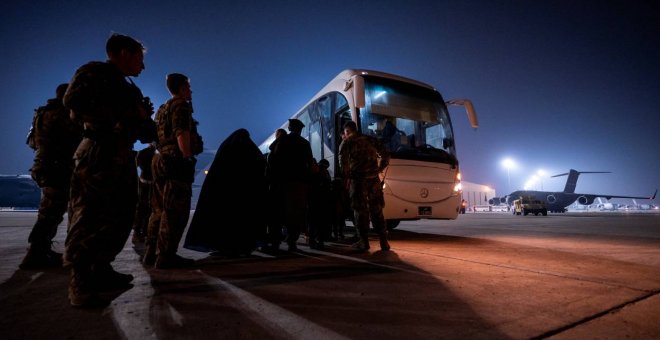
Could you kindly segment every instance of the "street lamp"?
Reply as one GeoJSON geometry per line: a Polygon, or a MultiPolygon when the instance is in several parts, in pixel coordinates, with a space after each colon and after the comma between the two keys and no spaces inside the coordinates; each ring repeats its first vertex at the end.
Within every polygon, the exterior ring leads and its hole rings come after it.
{"type": "Polygon", "coordinates": [[[504,158],[506,159],[502,160],[501,165],[506,168],[507,172],[508,189],[510,193],[511,192],[510,173],[510,169],[514,167],[515,167],[515,163],[512,159],[508,158],[504,158]]]}

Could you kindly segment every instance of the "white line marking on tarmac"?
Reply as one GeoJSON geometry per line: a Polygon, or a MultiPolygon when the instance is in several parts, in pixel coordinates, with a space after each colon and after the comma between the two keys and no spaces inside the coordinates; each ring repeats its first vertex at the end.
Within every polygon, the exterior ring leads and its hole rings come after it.
{"type": "Polygon", "coordinates": [[[181,314],[170,304],[168,302],[168,308],[172,319],[175,324],[179,326],[183,326],[183,318],[181,314]]]}
{"type": "Polygon", "coordinates": [[[437,277],[437,275],[421,271],[419,271],[402,268],[395,266],[376,263],[371,261],[355,257],[337,254],[335,253],[324,251],[315,250],[310,248],[311,249],[305,249],[305,252],[313,254],[328,256],[342,259],[344,260],[368,264],[379,267],[395,270],[424,276],[437,277]]]}
{"type": "Polygon", "coordinates": [[[231,301],[227,301],[230,305],[246,313],[247,317],[258,323],[263,327],[270,330],[272,334],[286,334],[283,338],[292,339],[349,339],[337,333],[274,304],[216,277],[209,276],[201,271],[199,271],[206,279],[208,284],[222,287],[236,298],[231,301]]]}
{"type": "Polygon", "coordinates": [[[31,283],[35,281],[37,279],[45,273],[43,272],[38,272],[31,276],[30,282],[28,283],[31,283]]]}
{"type": "Polygon", "coordinates": [[[123,251],[118,257],[130,264],[127,269],[135,275],[133,283],[134,287],[128,290],[114,300],[111,305],[104,310],[112,313],[112,319],[118,331],[122,336],[123,339],[159,339],[151,322],[150,314],[151,306],[151,300],[155,293],[151,283],[150,276],[141,264],[140,256],[132,251],[123,251]]]}

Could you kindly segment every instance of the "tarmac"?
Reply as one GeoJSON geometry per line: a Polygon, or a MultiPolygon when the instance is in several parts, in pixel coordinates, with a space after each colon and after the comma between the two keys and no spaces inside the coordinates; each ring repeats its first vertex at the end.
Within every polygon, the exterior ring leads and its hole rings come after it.
{"type": "MultiPolygon", "coordinates": [[[[455,221],[406,221],[390,235],[392,251],[379,251],[376,236],[371,239],[372,251],[362,254],[356,253],[345,243],[330,243],[324,251],[309,249],[301,238],[298,252],[254,252],[252,256],[240,258],[218,257],[182,249],[180,254],[197,260],[196,266],[190,269],[160,270],[145,267],[139,262],[144,246],[129,240],[113,265],[118,271],[135,275],[132,288],[107,294],[112,301],[108,307],[96,309],[75,309],[67,303],[68,272],[61,268],[37,271],[19,270],[18,265],[25,254],[27,236],[36,217],[35,212],[0,212],[0,339],[409,339],[660,339],[660,215],[629,216],[613,215],[551,215],[547,217],[518,217],[495,213],[462,215],[455,221]]],[[[54,249],[61,251],[67,227],[61,224],[54,249]]]]}

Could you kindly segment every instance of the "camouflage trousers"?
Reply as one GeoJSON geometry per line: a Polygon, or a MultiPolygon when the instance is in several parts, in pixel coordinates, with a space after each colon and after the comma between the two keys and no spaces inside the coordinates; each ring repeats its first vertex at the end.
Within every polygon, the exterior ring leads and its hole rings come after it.
{"type": "Polygon", "coordinates": [[[135,213],[137,177],[137,171],[132,150],[127,147],[122,148],[107,142],[100,143],[86,138],[81,143],[74,157],[76,163],[71,182],[71,214],[64,258],[64,265],[76,268],[82,268],[98,264],[109,264],[123,248],[130,233],[135,213]]]}
{"type": "Polygon", "coordinates": [[[151,247],[156,246],[156,254],[168,256],[176,254],[178,246],[188,222],[190,211],[192,192],[192,184],[188,182],[170,179],[164,176],[165,172],[165,165],[162,156],[156,154],[152,161],[152,172],[153,176],[151,206],[152,212],[149,221],[146,244],[151,247]]]}
{"type": "Polygon", "coordinates": [[[133,229],[134,233],[142,236],[146,235],[148,224],[149,219],[151,214],[151,181],[148,182],[141,180],[138,183],[138,200],[135,215],[135,219],[133,225],[133,229]]]}
{"type": "Polygon", "coordinates": [[[50,250],[51,243],[57,232],[58,226],[63,220],[63,216],[68,207],[70,183],[68,178],[61,183],[41,188],[41,197],[37,220],[33,227],[28,239],[28,242],[37,247],[46,247],[50,250]]]}
{"type": "Polygon", "coordinates": [[[384,201],[382,186],[379,177],[367,179],[351,179],[349,189],[349,195],[352,209],[353,209],[355,225],[360,235],[366,237],[369,229],[370,220],[375,231],[382,235],[387,232],[385,221],[383,213],[384,201]]]}

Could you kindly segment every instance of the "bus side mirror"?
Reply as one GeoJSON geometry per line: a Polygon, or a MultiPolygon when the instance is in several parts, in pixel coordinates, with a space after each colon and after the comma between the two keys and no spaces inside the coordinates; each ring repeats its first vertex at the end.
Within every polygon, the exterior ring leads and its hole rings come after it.
{"type": "Polygon", "coordinates": [[[353,93],[355,104],[357,108],[364,108],[365,106],[365,97],[364,80],[361,76],[357,75],[352,76],[353,84],[353,93]]]}
{"type": "Polygon", "coordinates": [[[454,99],[446,102],[446,104],[451,105],[463,106],[465,107],[468,118],[472,127],[476,129],[479,126],[477,117],[476,112],[472,103],[469,99],[454,99]]]}

